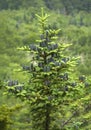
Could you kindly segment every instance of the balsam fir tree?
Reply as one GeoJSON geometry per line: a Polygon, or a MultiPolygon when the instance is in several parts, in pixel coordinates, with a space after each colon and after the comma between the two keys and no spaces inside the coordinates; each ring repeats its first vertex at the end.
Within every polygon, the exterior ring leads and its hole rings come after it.
{"type": "MultiPolygon", "coordinates": [[[[23,66],[23,70],[27,71],[30,75],[30,79],[27,85],[23,86],[19,86],[18,83],[13,89],[9,87],[9,90],[29,102],[30,106],[30,112],[32,125],[31,126],[31,130],[63,130],[64,126],[69,122],[71,118],[69,118],[69,120],[65,122],[63,119],[65,112],[70,111],[68,109],[65,111],[65,106],[67,106],[72,103],[73,100],[77,98],[78,92],[80,96],[80,87],[82,87],[83,86],[78,86],[74,80],[73,76],[75,71],[71,69],[75,66],[75,58],[72,58],[67,55],[66,55],[65,51],[70,45],[66,43],[61,42],[59,43],[57,39],[58,39],[57,35],[59,34],[60,30],[61,29],[55,30],[50,28],[47,24],[49,15],[45,14],[44,13],[42,8],[42,13],[40,17],[40,15],[36,15],[39,21],[39,25],[40,25],[39,31],[40,39],[36,41],[36,44],[32,44],[28,47],[24,47],[24,50],[29,51],[31,56],[30,62],[28,66],[26,65],[23,66]]],[[[76,116],[76,111],[74,111],[72,118],[75,114],[76,116]]],[[[74,110],[73,106],[71,106],[73,109],[74,110]]]]}
{"type": "Polygon", "coordinates": [[[58,115],[60,112],[60,107],[63,103],[66,94],[70,88],[70,80],[69,75],[70,69],[74,63],[72,62],[74,61],[70,61],[69,57],[64,55],[64,53],[65,49],[70,45],[63,43],[58,43],[57,38],[57,34],[61,31],[58,29],[59,30],[54,30],[50,29],[47,25],[47,20],[49,16],[46,13],[45,15],[42,9],[42,13],[41,16],[37,15],[36,15],[39,21],[40,26],[39,30],[40,35],[40,39],[39,40],[38,39],[36,44],[31,44],[29,47],[30,53],[31,51],[32,58],[30,62],[30,66],[24,66],[23,69],[28,71],[29,73],[30,71],[31,78],[29,82],[28,88],[27,95],[26,95],[30,102],[31,106],[31,111],[32,129],[35,130],[54,130],[62,129],[58,125],[56,121],[57,119],[58,121],[58,115]]]}

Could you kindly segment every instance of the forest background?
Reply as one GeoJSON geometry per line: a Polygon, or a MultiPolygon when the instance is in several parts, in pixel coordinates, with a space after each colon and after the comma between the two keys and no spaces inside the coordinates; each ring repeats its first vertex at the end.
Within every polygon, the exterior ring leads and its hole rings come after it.
{"type": "MultiPolygon", "coordinates": [[[[0,97],[1,113],[4,106],[8,111],[8,107],[11,108],[15,103],[16,101],[16,107],[13,108],[16,109],[21,107],[23,103],[18,99],[16,99],[13,95],[12,98],[3,95],[4,89],[2,81],[6,82],[9,80],[18,80],[22,83],[27,81],[28,77],[25,72],[18,72],[21,65],[22,66],[30,57],[28,56],[30,55],[18,50],[17,48],[28,45],[33,44],[38,37],[39,37],[38,32],[37,26],[38,26],[37,20],[35,15],[36,13],[40,13],[40,8],[43,7],[46,13],[50,15],[49,19],[50,23],[50,27],[56,29],[60,28],[61,30],[60,34],[60,38],[63,42],[72,43],[72,45],[69,51],[70,51],[70,55],[75,56],[79,56],[80,58],[76,69],[76,73],[79,75],[86,75],[89,79],[91,76],[90,77],[91,69],[91,0],[59,0],[15,0],[17,1],[11,0],[0,0],[0,88],[1,86],[0,95],[1,99],[0,97]],[[17,104],[21,104],[20,106],[18,105],[17,107],[17,104]]],[[[18,112],[13,113],[18,116],[14,117],[13,116],[14,123],[12,126],[11,124],[9,129],[16,126],[16,129],[22,130],[24,129],[28,130],[30,125],[27,120],[30,118],[28,112],[29,114],[28,107],[29,107],[27,104],[27,108],[23,107],[18,114],[16,113],[18,112]],[[24,125],[23,122],[27,122],[24,125]]],[[[12,118],[12,116],[9,117],[12,118]]],[[[91,128],[91,126],[88,127],[91,128]]]]}

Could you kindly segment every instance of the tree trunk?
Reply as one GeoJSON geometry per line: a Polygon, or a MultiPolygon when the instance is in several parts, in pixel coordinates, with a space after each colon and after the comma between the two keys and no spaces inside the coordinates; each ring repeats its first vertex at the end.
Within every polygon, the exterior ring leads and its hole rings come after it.
{"type": "Polygon", "coordinates": [[[45,117],[46,115],[45,124],[45,130],[49,130],[50,122],[50,105],[47,105],[46,108],[46,113],[45,117]]]}

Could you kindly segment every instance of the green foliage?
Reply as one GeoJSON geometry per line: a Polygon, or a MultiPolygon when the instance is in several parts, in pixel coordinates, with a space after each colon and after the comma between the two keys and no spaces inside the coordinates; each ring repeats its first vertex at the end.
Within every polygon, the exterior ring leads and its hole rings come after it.
{"type": "Polygon", "coordinates": [[[29,8],[36,7],[34,8],[46,7],[52,10],[54,10],[60,13],[65,14],[73,14],[74,12],[78,12],[82,10],[87,12],[91,12],[91,5],[90,7],[91,3],[90,0],[82,0],[84,1],[80,0],[64,0],[66,1],[62,0],[37,0],[39,1],[33,0],[34,1],[26,0],[20,0],[16,1],[10,0],[1,0],[0,9],[0,10],[7,9],[12,9],[10,10],[17,9],[15,10],[22,8],[29,8]]]}
{"type": "Polygon", "coordinates": [[[86,0],[81,1],[83,0],[64,0],[66,1],[62,0],[44,0],[46,4],[49,9],[52,9],[64,14],[73,14],[74,12],[78,12],[82,10],[89,12],[91,12],[91,6],[90,8],[91,3],[90,0],[84,1],[86,0]]]}
{"type": "MultiPolygon", "coordinates": [[[[23,101],[26,98],[30,105],[28,108],[25,103],[25,108],[21,109],[21,111],[14,113],[12,126],[8,124],[9,129],[16,130],[27,130],[32,129],[31,126],[32,122],[31,117],[32,113],[30,113],[31,105],[30,101],[33,94],[31,94],[32,88],[35,84],[30,83],[32,75],[30,72],[28,73],[25,71],[22,72],[20,65],[24,64],[23,67],[28,68],[30,67],[30,61],[31,57],[30,53],[30,49],[28,47],[28,54],[26,51],[22,52],[23,51],[15,49],[24,46],[30,46],[30,44],[34,44],[35,46],[39,46],[41,39],[39,39],[39,34],[37,28],[37,21],[34,14],[39,11],[40,6],[51,9],[52,10],[46,10],[51,16],[47,22],[50,27],[46,26],[46,30],[51,34],[53,30],[61,27],[61,30],[58,35],[58,39],[52,41],[59,43],[67,42],[74,43],[70,48],[66,50],[65,56],[70,54],[76,56],[74,55],[80,56],[80,60],[79,60],[77,65],[74,69],[74,72],[82,74],[90,75],[91,65],[90,67],[91,62],[90,57],[91,47],[91,16],[90,1],[88,0],[83,1],[77,0],[72,1],[66,0],[65,1],[59,0],[48,0],[44,1],[40,0],[37,1],[23,0],[14,1],[10,0],[1,0],[0,3],[0,17],[0,73],[0,77],[1,81],[0,86],[0,102],[2,107],[4,103],[5,104],[10,107],[15,103],[20,103],[18,98],[18,100],[11,96],[12,94],[10,93],[9,97],[1,94],[4,86],[2,79],[5,81],[10,80],[10,81],[19,79],[20,83],[22,83],[27,82],[25,84],[24,90],[19,94],[19,90],[16,97],[22,97],[23,101]],[[36,38],[40,41],[35,42],[36,38]],[[9,9],[7,10],[1,10],[3,9],[9,9]],[[30,82],[27,83],[28,79],[30,82]]],[[[61,104],[58,109],[57,107],[58,113],[53,110],[51,115],[57,120],[52,123],[57,125],[62,128],[72,130],[76,129],[89,130],[91,129],[91,113],[90,104],[91,92],[90,88],[91,84],[90,77],[83,82],[78,81],[78,78],[75,80],[74,76],[69,73],[69,79],[72,84],[74,86],[76,82],[80,82],[80,86],[74,87],[77,91],[70,91],[71,87],[69,87],[70,96],[73,96],[71,101],[68,92],[66,92],[67,99],[65,96],[65,100],[61,104]],[[74,111],[75,105],[79,114],[76,116],[74,111]],[[85,89],[82,87],[85,86],[85,89]],[[73,97],[74,94],[74,99],[73,97]]],[[[35,91],[33,99],[37,96],[41,96],[42,91],[37,95],[35,91]]],[[[15,91],[13,87],[18,87],[22,84],[17,85],[19,86],[12,86],[11,90],[15,91]]],[[[37,51],[33,51],[35,57],[37,51]]],[[[44,37],[45,40],[46,33],[44,37]]],[[[10,116],[10,120],[11,118],[13,116],[10,116]]],[[[39,60],[36,61],[39,62],[39,60]]],[[[48,65],[51,66],[53,65],[48,65]]]]}
{"type": "Polygon", "coordinates": [[[37,0],[39,1],[33,0],[34,1],[26,0],[20,0],[16,1],[10,0],[4,0],[6,1],[1,0],[0,9],[0,10],[5,9],[13,9],[11,10],[16,9],[20,9],[21,7],[25,8],[32,7],[36,7],[37,4],[37,8],[39,6],[40,8],[40,4],[42,7],[44,4],[43,5],[43,0],[37,0]]]}
{"type": "MultiPolygon", "coordinates": [[[[54,30],[55,29],[50,29],[48,25],[47,24],[47,20],[49,16],[46,13],[45,15],[42,9],[42,13],[41,15],[35,14],[38,18],[40,27],[39,29],[40,33],[40,39],[36,40],[36,44],[30,44],[30,46],[26,47],[24,47],[24,50],[30,51],[30,55],[32,55],[28,66],[24,65],[22,70],[28,71],[29,75],[30,73],[30,78],[29,83],[25,83],[25,86],[21,90],[16,86],[17,87],[12,86],[12,91],[10,87],[8,85],[8,89],[17,96],[28,101],[31,107],[30,106],[31,124],[32,130],[38,130],[42,129],[47,130],[51,130],[56,129],[54,130],[66,129],[71,126],[65,126],[65,122],[69,117],[69,121],[71,114],[73,118],[75,115],[74,113],[79,104],[80,103],[76,104],[77,103],[70,104],[75,100],[80,99],[83,94],[83,88],[84,88],[83,84],[80,84],[76,85],[76,81],[77,83],[79,81],[75,78],[75,74],[71,74],[73,73],[73,69],[76,63],[76,61],[75,63],[76,58],[72,58],[67,55],[66,54],[66,50],[69,48],[70,44],[65,43],[61,42],[59,43],[57,39],[57,34],[59,33],[60,29],[54,30]],[[16,91],[16,89],[19,89],[19,91],[16,91]],[[69,114],[64,114],[67,112],[69,114]],[[70,105],[68,108],[66,107],[70,105]],[[62,124],[62,120],[63,118],[63,122],[62,124]],[[73,115],[72,113],[73,110],[73,115]],[[61,121],[61,126],[60,124],[61,121]]],[[[81,83],[84,78],[85,77],[81,77],[81,83]]],[[[68,120],[67,125],[69,122],[68,120]]]]}
{"type": "MultiPolygon", "coordinates": [[[[34,14],[40,9],[36,8],[38,7],[34,8],[33,3],[36,3],[36,5],[41,7],[43,5],[44,9],[45,8],[43,4],[44,2],[43,1],[38,2],[34,1],[29,3],[31,3],[31,6],[26,2],[30,7],[29,9],[27,5],[27,10],[25,9],[17,10],[10,10],[4,11],[6,10],[0,11],[0,18],[1,16],[0,23],[0,49],[1,47],[0,56],[1,61],[0,64],[0,74],[3,80],[7,78],[5,77],[12,78],[13,75],[11,71],[12,71],[12,67],[11,64],[8,64],[11,62],[19,64],[19,63],[22,64],[25,59],[23,59],[24,55],[20,52],[15,49],[18,45],[20,46],[29,44],[34,42],[38,37],[36,30],[36,25],[37,23],[34,14]],[[21,58],[21,63],[20,61],[21,58]]],[[[64,40],[64,39],[76,44],[74,44],[74,45],[71,51],[73,53],[76,55],[84,55],[84,65],[81,62],[78,72],[79,71],[81,71],[81,73],[88,75],[90,71],[90,60],[88,60],[90,56],[89,54],[90,52],[90,43],[91,39],[90,32],[90,25],[91,21],[90,16],[91,18],[90,13],[86,13],[88,12],[82,10],[78,13],[77,14],[74,9],[73,11],[74,11],[70,16],[64,14],[66,13],[60,14],[59,11],[55,12],[56,9],[61,10],[59,9],[63,10],[64,7],[63,4],[59,4],[59,2],[63,2],[58,0],[57,2],[53,1],[49,1],[52,6],[53,6],[54,10],[53,11],[48,10],[45,11],[49,12],[50,11],[51,17],[50,16],[49,20],[51,19],[51,28],[55,28],[53,29],[60,28],[61,26],[62,30],[60,34],[58,35],[61,36],[62,40],[64,40]],[[62,6],[62,8],[57,8],[57,6],[62,6]],[[84,68],[85,69],[82,69],[83,67],[80,66],[84,66],[84,68]],[[81,37],[80,35],[81,33],[81,37]],[[86,51],[85,49],[86,47],[86,51]]],[[[12,3],[12,0],[8,1],[6,2],[13,5],[15,2],[12,3]]],[[[68,4],[64,2],[68,7],[69,9],[69,4],[68,4]]],[[[25,6],[25,1],[22,1],[24,4],[25,6]]],[[[70,1],[68,1],[66,2],[70,3],[70,1]]],[[[2,1],[1,3],[4,3],[5,1],[4,2],[2,1]]],[[[46,4],[48,1],[45,1],[46,4]]],[[[87,1],[88,4],[90,2],[88,1],[87,1]]],[[[86,2],[84,0],[83,3],[86,2]]],[[[76,1],[73,2],[76,3],[76,1]]],[[[87,3],[83,4],[85,5],[87,3]]],[[[76,6],[76,4],[73,5],[76,6]]],[[[17,6],[20,4],[16,5],[17,6]]]]}
{"type": "Polygon", "coordinates": [[[6,105],[2,105],[1,107],[0,105],[0,128],[3,130],[10,130],[11,129],[10,125],[12,125],[14,123],[12,119],[12,114],[13,116],[15,111],[20,109],[22,107],[19,105],[12,107],[10,107],[6,105]]]}
{"type": "Polygon", "coordinates": [[[0,128],[4,130],[8,129],[6,128],[7,126],[7,124],[11,123],[10,117],[9,117],[11,113],[11,111],[10,113],[11,109],[10,111],[8,107],[3,105],[3,106],[0,107],[0,128]]]}
{"type": "Polygon", "coordinates": [[[2,80],[0,80],[0,90],[4,85],[4,84],[2,80]]]}
{"type": "Polygon", "coordinates": [[[19,64],[20,64],[24,63],[26,59],[25,58],[24,59],[25,55],[24,53],[19,51],[18,49],[18,52],[16,48],[21,46],[24,45],[32,43],[32,42],[35,38],[34,36],[36,31],[34,31],[34,26],[30,25],[32,26],[30,27],[29,23],[26,24],[26,20],[27,22],[30,20],[30,17],[27,13],[26,19],[25,19],[24,15],[25,16],[24,10],[18,11],[20,12],[16,11],[12,11],[12,13],[9,9],[8,11],[1,11],[0,14],[1,19],[0,22],[0,49],[1,47],[0,56],[1,61],[0,64],[0,77],[5,80],[5,79],[12,78],[13,76],[12,70],[14,67],[14,63],[17,68],[18,68],[19,64]],[[29,30],[31,29],[32,33],[30,34],[29,35],[29,30]]]}

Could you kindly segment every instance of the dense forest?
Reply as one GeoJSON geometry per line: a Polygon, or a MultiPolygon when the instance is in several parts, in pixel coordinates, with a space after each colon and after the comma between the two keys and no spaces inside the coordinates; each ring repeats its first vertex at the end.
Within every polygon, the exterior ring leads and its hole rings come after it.
{"type": "MultiPolygon", "coordinates": [[[[91,84],[90,74],[91,70],[91,43],[90,45],[91,39],[91,0],[15,0],[17,1],[9,0],[0,0],[0,98],[0,126],[1,130],[45,130],[90,130],[91,128],[91,84]],[[43,7],[44,11],[49,15],[48,20],[48,26],[46,30],[44,27],[44,31],[48,30],[48,39],[52,32],[52,35],[56,34],[56,31],[53,32],[49,30],[59,30],[57,42],[66,44],[68,48],[64,49],[66,53],[62,52],[62,56],[64,55],[68,55],[75,58],[78,57],[76,62],[77,62],[72,74],[70,80],[67,79],[62,81],[62,84],[72,84],[75,88],[77,81],[77,88],[73,89],[69,88],[69,92],[66,85],[65,85],[66,93],[68,92],[67,96],[64,94],[57,93],[54,85],[53,92],[53,97],[59,96],[58,99],[54,98],[57,105],[61,101],[62,105],[56,106],[54,102],[50,101],[53,108],[49,107],[53,113],[51,114],[51,118],[52,122],[49,128],[41,128],[44,126],[40,125],[38,127],[33,128],[33,125],[38,125],[38,123],[34,124],[38,120],[36,116],[39,116],[36,111],[39,110],[40,105],[45,111],[45,107],[43,102],[39,102],[40,100],[36,101],[34,105],[30,102],[29,97],[26,93],[31,93],[30,89],[34,92],[31,94],[36,97],[40,92],[41,84],[39,90],[37,87],[36,89],[32,87],[28,88],[28,85],[32,77],[27,72],[28,66],[31,58],[30,51],[27,50],[29,46],[31,49],[31,45],[37,45],[38,40],[40,43],[39,37],[40,37],[38,20],[35,14],[38,14],[38,19],[41,14],[41,7],[43,7]],[[23,85],[27,86],[21,94],[19,89],[17,95],[13,89],[9,90],[8,86],[17,85],[19,82],[20,90],[23,85]],[[31,121],[31,114],[35,113],[33,116],[33,121],[31,121]],[[60,97],[64,97],[62,101],[60,97]],[[54,109],[58,110],[56,113],[54,109]],[[15,93],[11,93],[12,90],[15,93]],[[72,90],[72,94],[68,94],[71,92],[72,90]]],[[[51,75],[54,74],[54,70],[57,71],[58,67],[57,67],[50,72],[46,69],[48,73],[48,77],[52,83],[50,76],[54,79],[56,77],[51,75]]],[[[67,73],[69,69],[67,68],[59,73],[67,73]]],[[[32,80],[35,82],[37,72],[36,72],[32,80]]],[[[32,55],[37,54],[32,46],[33,52],[32,50],[32,55]]],[[[68,68],[74,62],[68,62],[68,68]]],[[[50,53],[55,52],[57,52],[51,49],[50,53]]],[[[41,73],[40,68],[38,68],[38,71],[41,73]]],[[[52,40],[56,39],[54,35],[52,40]]],[[[42,41],[46,38],[42,38],[41,41],[42,41]]],[[[43,119],[39,123],[43,122],[44,118],[43,119]]],[[[58,60],[57,57],[53,59],[58,60]]],[[[41,78],[45,77],[43,74],[41,78]]],[[[47,100],[45,97],[45,102],[47,100]]],[[[48,50],[45,51],[48,53],[48,50]]],[[[45,15],[44,21],[46,17],[45,15]]],[[[50,45],[50,41],[48,44],[50,45]]]]}

